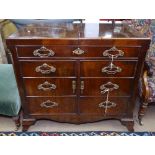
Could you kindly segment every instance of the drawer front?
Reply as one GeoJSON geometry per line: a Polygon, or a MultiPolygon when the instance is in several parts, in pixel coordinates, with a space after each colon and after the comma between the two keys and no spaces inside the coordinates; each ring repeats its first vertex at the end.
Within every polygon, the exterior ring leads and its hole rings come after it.
{"type": "Polygon", "coordinates": [[[29,113],[29,114],[34,115],[51,115],[72,113],[76,113],[76,98],[72,97],[51,97],[47,98],[39,97],[31,97],[27,98],[27,105],[29,113]]]}
{"type": "Polygon", "coordinates": [[[26,93],[27,96],[58,96],[71,95],[75,95],[76,93],[76,79],[74,78],[68,78],[70,79],[64,78],[25,78],[23,79],[24,81],[26,93]]]}
{"type": "Polygon", "coordinates": [[[73,54],[73,52],[76,48],[77,50],[77,46],[46,46],[46,47],[41,45],[39,46],[18,46],[16,47],[17,51],[18,57],[27,57],[40,58],[44,58],[61,57],[66,57],[77,56],[73,54]]]}
{"type": "Polygon", "coordinates": [[[120,47],[116,46],[118,47],[112,46],[105,47],[101,46],[79,46],[80,49],[84,51],[85,52],[80,55],[83,57],[98,57],[109,58],[109,55],[108,54],[118,55],[118,59],[119,58],[126,58],[130,57],[131,59],[131,57],[136,58],[139,56],[139,53],[141,49],[141,47],[120,47]],[[121,52],[121,53],[120,57],[118,54],[121,52]]]}
{"type": "Polygon", "coordinates": [[[134,77],[135,75],[136,68],[137,64],[137,61],[129,61],[125,60],[119,61],[113,61],[114,66],[113,66],[111,70],[110,63],[111,61],[105,60],[107,61],[82,61],[80,62],[80,66],[81,76],[84,77],[134,77]]]}
{"type": "Polygon", "coordinates": [[[109,96],[131,96],[132,91],[133,89],[133,85],[134,79],[130,79],[124,78],[121,79],[117,78],[91,78],[87,79],[81,79],[81,96],[107,96],[107,92],[105,92],[105,90],[110,88],[109,96]],[[83,85],[83,90],[82,88],[83,85]]]}
{"type": "MultiPolygon", "coordinates": [[[[80,109],[80,113],[82,114],[99,115],[105,115],[105,103],[104,103],[106,99],[105,97],[101,98],[91,98],[93,97],[89,98],[83,97],[81,98],[80,99],[80,106],[79,104],[80,109]]],[[[129,101],[129,98],[117,98],[112,97],[108,99],[110,100],[108,101],[112,102],[108,104],[106,112],[106,116],[113,116],[117,115],[117,116],[125,114],[127,110],[127,105],[129,101]]]]}
{"type": "Polygon", "coordinates": [[[76,76],[76,66],[75,61],[50,61],[46,60],[48,61],[20,61],[22,75],[25,77],[57,77],[55,76],[63,77],[76,76]]]}
{"type": "Polygon", "coordinates": [[[107,55],[108,54],[117,55],[118,55],[118,58],[126,58],[130,57],[137,58],[141,49],[140,47],[120,47],[110,46],[106,47],[102,46],[79,46],[75,45],[71,46],[61,46],[63,45],[55,46],[45,46],[39,45],[37,46],[16,46],[18,57],[33,57],[37,58],[42,57],[79,57],[98,57],[109,58],[109,55],[107,55]],[[121,50],[122,54],[120,56],[119,54],[121,50]],[[106,53],[106,55],[104,54],[106,53]]]}

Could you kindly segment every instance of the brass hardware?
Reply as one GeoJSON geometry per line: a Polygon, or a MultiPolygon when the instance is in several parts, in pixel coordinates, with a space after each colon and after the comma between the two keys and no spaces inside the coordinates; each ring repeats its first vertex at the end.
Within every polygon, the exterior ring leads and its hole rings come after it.
{"type": "Polygon", "coordinates": [[[33,54],[34,56],[45,57],[49,57],[54,56],[55,52],[51,50],[46,48],[46,47],[43,46],[39,49],[34,50],[33,54]],[[42,52],[49,52],[47,53],[40,53],[42,52]]]}
{"type": "Polygon", "coordinates": [[[81,55],[85,53],[82,49],[78,48],[74,50],[73,53],[73,54],[80,55],[81,55]]]}
{"type": "Polygon", "coordinates": [[[111,65],[104,67],[103,67],[101,71],[103,72],[101,73],[114,74],[121,72],[122,70],[120,67],[116,66],[112,63],[109,64],[111,65]]]}
{"type": "Polygon", "coordinates": [[[82,94],[83,94],[84,86],[84,81],[81,81],[81,87],[80,85],[81,93],[82,94]]]}
{"type": "Polygon", "coordinates": [[[56,89],[56,85],[54,84],[52,84],[47,81],[46,80],[43,84],[39,84],[38,87],[39,90],[47,91],[56,89]]]}
{"type": "Polygon", "coordinates": [[[109,91],[114,91],[112,90],[117,89],[120,87],[118,85],[111,82],[107,82],[107,83],[100,86],[101,94],[104,94],[108,88],[109,91]]]}
{"type": "MultiPolygon", "coordinates": [[[[99,103],[99,107],[101,108],[105,108],[104,112],[105,110],[105,116],[107,112],[108,107],[109,108],[114,107],[117,105],[113,102],[109,101],[109,96],[110,88],[106,87],[109,86],[112,84],[110,83],[109,82],[110,85],[105,84],[107,85],[105,86],[104,84],[103,88],[105,88],[102,93],[102,91],[101,90],[102,95],[103,93],[107,93],[106,100],[106,101],[99,103]]],[[[115,87],[118,89],[118,86],[115,87]]],[[[113,88],[114,88],[114,87],[113,86],[113,88]]],[[[111,91],[112,91],[112,90],[111,89],[111,91]]]]}
{"type": "Polygon", "coordinates": [[[52,73],[56,71],[56,68],[53,66],[48,65],[48,64],[45,63],[40,66],[37,66],[35,70],[37,72],[41,72],[43,74],[48,74],[52,73]]]}
{"type": "Polygon", "coordinates": [[[105,102],[101,102],[99,105],[100,108],[105,108],[105,109],[109,108],[116,107],[116,103],[109,101],[103,101],[105,102]]]}
{"type": "Polygon", "coordinates": [[[76,81],[74,80],[72,81],[72,85],[73,95],[75,93],[76,89],[76,81]]]}
{"type": "Polygon", "coordinates": [[[58,104],[58,103],[48,100],[46,101],[41,103],[40,106],[43,107],[48,108],[52,108],[59,105],[58,104]]]}
{"type": "Polygon", "coordinates": [[[116,58],[120,56],[123,56],[124,54],[124,52],[123,51],[118,49],[114,46],[113,47],[109,49],[104,51],[103,54],[103,56],[108,56],[106,57],[113,58],[111,57],[116,58]],[[110,52],[119,52],[116,54],[110,54],[110,52]]]}

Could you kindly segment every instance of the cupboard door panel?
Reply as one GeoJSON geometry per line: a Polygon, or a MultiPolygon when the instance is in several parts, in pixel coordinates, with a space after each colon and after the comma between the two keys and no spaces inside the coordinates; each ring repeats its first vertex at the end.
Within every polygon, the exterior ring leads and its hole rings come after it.
{"type": "Polygon", "coordinates": [[[27,100],[27,104],[28,110],[31,116],[32,115],[52,115],[61,114],[76,113],[76,98],[74,97],[28,97],[27,100]]]}
{"type": "Polygon", "coordinates": [[[85,79],[81,78],[81,84],[83,84],[83,90],[81,87],[80,95],[83,96],[106,96],[107,94],[107,92],[104,93],[105,89],[108,88],[110,89],[109,95],[112,96],[130,96],[133,88],[133,79],[121,78],[123,79],[113,78],[87,78],[85,79]]]}
{"type": "Polygon", "coordinates": [[[109,100],[111,103],[108,104],[106,112],[105,113],[106,106],[103,105],[107,105],[106,104],[102,102],[105,102],[106,98],[106,97],[99,98],[87,97],[81,97],[80,100],[80,105],[79,103],[80,110],[80,114],[85,114],[85,115],[89,114],[94,115],[101,115],[112,116],[119,115],[117,116],[125,114],[127,109],[127,105],[129,101],[129,98],[122,98],[114,97],[110,97],[109,100]],[[102,104],[103,106],[99,106],[102,104]]]}
{"type": "Polygon", "coordinates": [[[76,84],[76,79],[74,78],[24,78],[23,81],[24,79],[26,94],[28,96],[61,96],[72,95],[76,95],[76,86],[72,86],[76,84]]]}

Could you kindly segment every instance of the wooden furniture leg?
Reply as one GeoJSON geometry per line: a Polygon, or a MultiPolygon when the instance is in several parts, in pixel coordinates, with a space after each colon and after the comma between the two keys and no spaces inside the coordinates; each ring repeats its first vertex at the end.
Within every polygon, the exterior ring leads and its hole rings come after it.
{"type": "Polygon", "coordinates": [[[140,108],[138,114],[139,124],[142,125],[143,125],[142,119],[145,114],[146,110],[147,110],[148,104],[147,102],[142,102],[140,106],[140,108]]]}
{"type": "Polygon", "coordinates": [[[143,125],[142,120],[143,117],[145,113],[148,106],[148,98],[150,97],[150,93],[148,85],[147,76],[147,71],[145,71],[143,75],[142,81],[140,82],[142,82],[141,85],[142,92],[140,96],[140,106],[138,114],[139,124],[142,125],[143,125]]]}
{"type": "Polygon", "coordinates": [[[122,119],[121,121],[122,125],[126,126],[128,130],[128,131],[133,132],[134,132],[134,121],[129,119],[122,119]]]}
{"type": "Polygon", "coordinates": [[[23,119],[22,122],[22,131],[25,132],[29,129],[30,126],[35,124],[36,120],[34,119],[23,119]]]}
{"type": "Polygon", "coordinates": [[[19,131],[18,130],[21,125],[20,118],[20,114],[17,116],[13,117],[13,121],[15,122],[16,127],[15,131],[19,131]]]}

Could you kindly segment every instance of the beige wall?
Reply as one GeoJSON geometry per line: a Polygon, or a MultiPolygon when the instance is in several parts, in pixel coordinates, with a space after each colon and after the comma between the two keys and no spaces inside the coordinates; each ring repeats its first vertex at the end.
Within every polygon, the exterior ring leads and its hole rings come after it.
{"type": "Polygon", "coordinates": [[[6,52],[4,52],[8,49],[6,49],[5,40],[9,35],[17,31],[17,29],[15,25],[9,20],[5,19],[0,19],[0,63],[7,63],[6,52]]]}
{"type": "Polygon", "coordinates": [[[2,40],[1,33],[0,35],[0,64],[3,63],[7,63],[6,55],[5,52],[2,40]]]}

